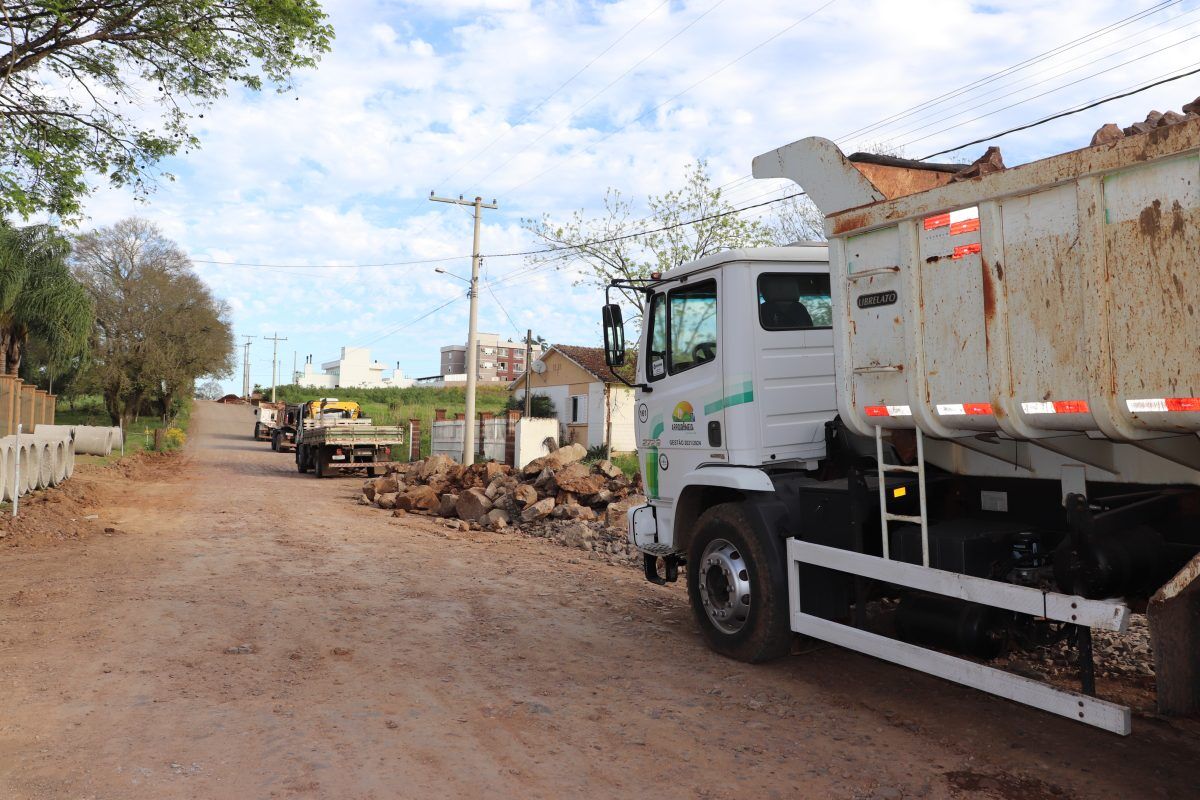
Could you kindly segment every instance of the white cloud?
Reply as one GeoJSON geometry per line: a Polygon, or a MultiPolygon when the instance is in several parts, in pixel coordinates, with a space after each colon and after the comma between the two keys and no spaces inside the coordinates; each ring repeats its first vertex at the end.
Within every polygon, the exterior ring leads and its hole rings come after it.
{"type": "MultiPolygon", "coordinates": [[[[745,180],[753,155],[807,135],[838,136],[986,76],[1152,5],[1148,3],[1053,4],[1021,0],[984,5],[963,0],[839,2],[768,42],[821,3],[762,0],[753,4],[709,0],[588,2],[500,0],[353,1],[328,6],[339,37],[317,71],[299,77],[295,93],[233,94],[197,120],[202,149],[165,166],[180,176],[141,206],[120,191],[100,190],[86,207],[96,226],[133,214],[151,218],[198,259],[273,264],[380,263],[465,255],[471,246],[469,210],[428,202],[428,192],[497,197],[501,210],[485,212],[484,252],[520,251],[537,245],[520,228],[520,217],[597,210],[608,185],[634,200],[675,186],[688,162],[703,157],[735,203],[757,202],[779,184],[745,180]],[[546,96],[642,19],[637,29],[544,104],[546,96]]],[[[336,270],[246,268],[202,264],[199,271],[234,308],[239,333],[282,332],[299,352],[328,360],[341,345],[371,341],[462,291],[458,281],[433,273],[433,265],[336,270]]],[[[1189,63],[1189,46],[1163,47],[1200,30],[1198,2],[1187,2],[1028,69],[987,85],[998,95],[1035,80],[1049,81],[922,130],[905,131],[933,119],[932,110],[856,137],[845,148],[910,142],[905,154],[916,157],[1114,91],[1189,63]],[[994,115],[973,117],[1158,48],[1163,52],[994,115]],[[1133,49],[1070,75],[1052,76],[1122,47],[1133,49]]],[[[571,274],[547,270],[498,285],[495,291],[515,323],[557,342],[596,343],[600,294],[573,283],[571,274]]],[[[1183,82],[999,142],[1010,164],[1084,145],[1101,122],[1139,120],[1150,107],[1178,108],[1197,87],[1183,82]]],[[[438,346],[465,338],[466,303],[462,302],[371,345],[385,364],[399,360],[410,375],[435,371],[438,346]]],[[[481,329],[512,332],[513,327],[486,289],[481,295],[481,329]]],[[[520,259],[490,259],[486,267],[495,280],[526,267],[520,259]]],[[[445,265],[461,274],[470,269],[466,260],[445,265]]]]}

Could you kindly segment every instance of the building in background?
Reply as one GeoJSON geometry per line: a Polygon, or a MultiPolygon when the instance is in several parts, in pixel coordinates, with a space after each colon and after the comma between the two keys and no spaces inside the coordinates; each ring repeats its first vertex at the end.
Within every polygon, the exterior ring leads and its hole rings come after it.
{"type": "Polygon", "coordinates": [[[586,447],[607,446],[610,453],[631,452],[637,450],[634,423],[634,389],[619,380],[607,367],[602,348],[572,346],[555,344],[534,361],[535,365],[528,374],[513,381],[510,386],[515,397],[524,398],[527,381],[532,394],[550,397],[560,424],[560,441],[582,444],[586,447]]]}
{"type": "MultiPolygon", "coordinates": [[[[497,333],[478,333],[477,380],[482,383],[511,383],[525,372],[525,342],[503,341],[497,333]]],[[[440,382],[446,384],[466,383],[466,360],[467,348],[464,344],[441,347],[440,382]]],[[[534,344],[532,348],[532,359],[537,360],[544,351],[540,345],[534,344]]]]}
{"type": "Polygon", "coordinates": [[[323,372],[316,372],[310,355],[300,371],[294,373],[293,382],[300,386],[315,388],[370,388],[405,387],[413,385],[414,380],[405,378],[397,366],[389,378],[384,375],[388,368],[380,362],[371,360],[368,348],[342,347],[339,359],[322,363],[320,367],[323,372]]]}

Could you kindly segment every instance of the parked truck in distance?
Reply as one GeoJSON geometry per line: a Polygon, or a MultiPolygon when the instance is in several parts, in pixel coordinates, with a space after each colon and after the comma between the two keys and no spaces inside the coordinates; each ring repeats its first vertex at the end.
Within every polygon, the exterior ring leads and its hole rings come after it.
{"type": "Polygon", "coordinates": [[[271,441],[273,432],[277,428],[280,413],[284,407],[284,403],[258,402],[254,408],[255,423],[253,431],[253,438],[257,441],[271,441]]]}
{"type": "Polygon", "coordinates": [[[393,461],[393,449],[398,453],[404,442],[405,429],[400,426],[380,426],[361,416],[361,410],[357,403],[339,401],[335,398],[325,398],[300,405],[298,424],[294,435],[295,457],[298,472],[305,473],[311,471],[320,479],[346,470],[365,469],[369,476],[374,476],[393,461]]]}
{"type": "MultiPolygon", "coordinates": [[[[755,177],[795,179],[824,213],[829,244],[724,252],[634,284],[647,298],[636,368],[636,424],[648,502],[628,512],[629,540],[643,553],[647,580],[666,583],[684,567],[692,610],[712,649],[739,660],[762,661],[786,654],[793,633],[811,636],[1121,734],[1130,732],[1130,709],[1096,697],[1091,630],[1125,631],[1132,609],[1149,609],[1160,711],[1189,714],[1200,712],[1200,459],[1200,364],[1195,347],[1200,315],[1200,119],[975,178],[951,182],[955,169],[877,157],[847,158],[828,139],[805,139],[754,159],[755,177]],[[1014,674],[989,663],[1004,651],[1065,641],[1078,655],[1079,692],[1014,674]]],[[[603,315],[606,359],[614,368],[626,358],[620,306],[607,304],[603,315]]]]}

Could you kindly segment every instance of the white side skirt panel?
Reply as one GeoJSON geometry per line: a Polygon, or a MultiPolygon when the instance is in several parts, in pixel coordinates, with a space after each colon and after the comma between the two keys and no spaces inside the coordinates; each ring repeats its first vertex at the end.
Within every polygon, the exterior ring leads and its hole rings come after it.
{"type": "Polygon", "coordinates": [[[1130,611],[1123,602],[1092,600],[941,570],[797,540],[788,540],[789,557],[794,560],[938,594],[1040,617],[1118,632],[1127,630],[1130,611]]]}
{"type": "Polygon", "coordinates": [[[1122,735],[1128,735],[1131,730],[1131,716],[1128,708],[1073,692],[1056,689],[1046,684],[969,661],[868,632],[818,617],[797,612],[792,614],[791,630],[878,658],[1069,718],[1122,735]]]}
{"type": "Polygon", "coordinates": [[[789,539],[787,543],[789,568],[789,594],[792,630],[879,658],[1126,736],[1131,731],[1131,714],[1127,708],[959,658],[804,613],[800,607],[799,564],[812,564],[1001,608],[1113,630],[1125,630],[1129,611],[1122,603],[1089,600],[1006,584],[789,539]]]}

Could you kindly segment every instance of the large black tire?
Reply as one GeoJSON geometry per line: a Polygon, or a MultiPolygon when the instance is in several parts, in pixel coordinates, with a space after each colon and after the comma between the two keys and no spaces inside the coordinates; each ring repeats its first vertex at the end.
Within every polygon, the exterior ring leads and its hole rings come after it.
{"type": "Polygon", "coordinates": [[[324,469],[324,459],[319,448],[318,447],[315,451],[313,460],[315,477],[319,479],[325,478],[328,475],[324,469]]]}
{"type": "Polygon", "coordinates": [[[272,433],[271,440],[271,447],[272,451],[279,452],[279,441],[280,439],[278,430],[272,433]]]}
{"type": "Polygon", "coordinates": [[[261,427],[261,423],[256,422],[254,428],[253,439],[257,441],[260,436],[261,427]]]}
{"type": "Polygon", "coordinates": [[[788,655],[793,637],[790,628],[785,546],[780,536],[758,530],[751,522],[740,503],[727,503],[712,507],[699,518],[688,553],[687,584],[693,612],[710,647],[718,653],[740,661],[757,663],[788,655]]]}
{"type": "Polygon", "coordinates": [[[308,472],[308,467],[305,462],[305,449],[297,446],[295,451],[296,455],[296,459],[297,471],[300,473],[304,473],[308,472]]]}

